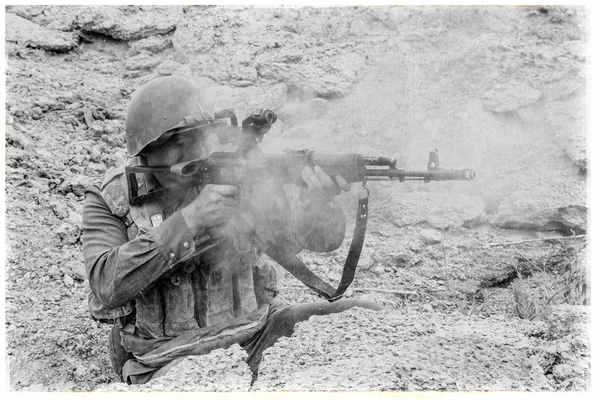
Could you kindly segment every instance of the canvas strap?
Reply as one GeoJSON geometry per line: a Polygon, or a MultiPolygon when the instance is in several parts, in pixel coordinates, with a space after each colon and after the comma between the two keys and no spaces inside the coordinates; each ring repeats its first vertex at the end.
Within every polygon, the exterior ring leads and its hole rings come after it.
{"type": "Polygon", "coordinates": [[[359,194],[358,207],[356,215],[356,222],[353,236],[347,257],[344,266],[341,279],[336,289],[313,272],[294,254],[289,252],[289,249],[277,248],[267,251],[267,254],[282,266],[286,270],[320,296],[332,301],[340,299],[355,277],[355,273],[361,253],[365,237],[368,218],[368,190],[364,185],[359,194]]]}

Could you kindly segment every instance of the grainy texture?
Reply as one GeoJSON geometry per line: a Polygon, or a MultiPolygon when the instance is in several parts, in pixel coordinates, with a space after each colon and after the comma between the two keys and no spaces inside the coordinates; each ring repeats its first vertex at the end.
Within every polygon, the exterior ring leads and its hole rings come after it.
{"type": "MultiPolygon", "coordinates": [[[[425,170],[430,149],[438,148],[442,167],[472,167],[478,174],[472,182],[369,183],[371,211],[366,240],[351,295],[367,295],[384,303],[391,311],[376,317],[358,311],[302,323],[293,339],[283,340],[271,350],[252,389],[239,350],[229,349],[183,364],[186,382],[163,382],[164,388],[190,389],[193,382],[205,382],[211,389],[272,390],[284,387],[443,390],[502,388],[581,391],[590,389],[590,362],[585,299],[590,297],[588,248],[585,236],[565,242],[527,241],[588,232],[586,119],[588,18],[584,7],[394,7],[278,8],[183,6],[6,6],[5,48],[6,130],[5,316],[7,373],[12,391],[88,391],[119,383],[109,364],[106,340],[110,327],[91,320],[87,308],[87,285],[80,244],[82,191],[89,182],[101,180],[105,170],[125,160],[124,131],[127,103],[134,88],[158,76],[176,74],[195,80],[220,108],[233,108],[240,120],[257,108],[272,108],[280,117],[261,145],[267,153],[287,148],[396,157],[400,167],[425,170]],[[338,368],[330,368],[327,352],[337,355],[338,368]],[[540,327],[539,335],[527,336],[527,326],[540,327]],[[542,349],[527,359],[522,349],[542,349]],[[522,242],[515,245],[489,246],[496,243],[522,242]],[[523,323],[518,315],[536,321],[523,323]],[[397,325],[386,324],[382,315],[397,325]]],[[[323,255],[304,252],[299,255],[322,277],[337,284],[350,242],[358,188],[338,197],[348,213],[348,235],[340,249],[323,255]]],[[[281,296],[290,301],[312,301],[317,298],[283,271],[281,296]]]]}
{"type": "Polygon", "coordinates": [[[132,386],[120,383],[103,386],[96,390],[103,391],[141,391],[145,392],[204,391],[247,391],[251,388],[252,375],[249,367],[244,361],[248,354],[240,346],[234,345],[227,349],[218,349],[205,356],[190,356],[170,368],[166,374],[143,385],[132,386]]]}
{"type": "Polygon", "coordinates": [[[336,315],[311,317],[309,321],[298,325],[293,337],[279,340],[276,345],[265,352],[258,379],[252,387],[258,390],[407,390],[411,391],[426,390],[503,390],[538,391],[552,389],[542,370],[533,356],[536,352],[539,339],[532,337],[543,330],[544,323],[534,323],[501,317],[485,318],[411,311],[404,313],[393,311],[374,312],[361,309],[353,309],[336,315]]]}

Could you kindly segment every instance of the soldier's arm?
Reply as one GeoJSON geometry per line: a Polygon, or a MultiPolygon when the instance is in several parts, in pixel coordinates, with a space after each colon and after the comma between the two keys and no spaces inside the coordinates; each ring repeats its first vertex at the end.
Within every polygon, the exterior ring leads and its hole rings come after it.
{"type": "Polygon", "coordinates": [[[87,190],[83,210],[83,233],[82,237],[84,260],[91,290],[104,306],[111,308],[116,308],[133,299],[163,275],[176,267],[180,262],[190,258],[196,250],[193,235],[187,227],[180,211],[176,212],[159,226],[140,234],[129,242],[127,235],[127,228],[121,219],[112,214],[97,188],[91,187],[87,190]]]}

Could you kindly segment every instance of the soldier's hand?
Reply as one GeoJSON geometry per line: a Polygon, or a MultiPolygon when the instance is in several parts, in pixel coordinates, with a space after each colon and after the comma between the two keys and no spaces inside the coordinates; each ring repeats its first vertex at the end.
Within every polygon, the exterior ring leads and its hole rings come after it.
{"type": "Polygon", "coordinates": [[[333,180],[320,166],[315,166],[314,169],[306,165],[302,172],[302,176],[304,181],[312,192],[316,193],[324,197],[332,198],[341,193],[341,191],[348,191],[351,189],[351,185],[343,177],[336,175],[333,180]]]}
{"type": "Polygon", "coordinates": [[[239,201],[240,187],[231,185],[218,185],[208,184],[202,188],[197,198],[187,206],[182,209],[183,216],[188,226],[193,234],[198,234],[201,229],[211,228],[223,225],[230,220],[239,205],[239,201]]]}

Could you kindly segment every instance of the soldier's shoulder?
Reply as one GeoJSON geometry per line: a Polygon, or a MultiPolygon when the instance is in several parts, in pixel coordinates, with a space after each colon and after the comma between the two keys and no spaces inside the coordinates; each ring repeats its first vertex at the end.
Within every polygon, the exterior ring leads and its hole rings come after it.
{"type": "Polygon", "coordinates": [[[125,165],[120,165],[118,166],[109,168],[106,172],[99,187],[101,191],[108,185],[114,182],[118,182],[125,174],[125,165]]]}
{"type": "Polygon", "coordinates": [[[109,183],[116,180],[117,182],[119,177],[124,174],[124,166],[119,166],[115,167],[111,167],[105,172],[104,176],[93,179],[90,180],[85,188],[85,192],[99,192],[103,190],[109,183]]]}

